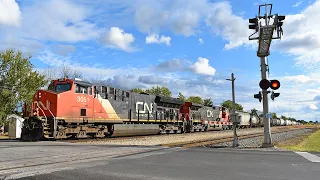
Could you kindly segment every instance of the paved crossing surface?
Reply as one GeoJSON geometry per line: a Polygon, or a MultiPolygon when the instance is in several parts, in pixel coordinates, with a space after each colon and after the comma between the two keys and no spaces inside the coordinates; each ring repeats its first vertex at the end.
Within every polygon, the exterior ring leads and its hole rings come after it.
{"type": "Polygon", "coordinates": [[[221,149],[199,148],[188,149],[180,148],[144,147],[126,147],[99,145],[92,146],[53,142],[47,142],[30,144],[18,143],[6,143],[0,142],[0,178],[13,179],[41,180],[66,179],[106,179],[125,180],[129,179],[138,180],[150,180],[157,179],[165,180],[169,179],[184,180],[210,180],[220,179],[227,180],[243,179],[248,180],[268,180],[272,179],[279,180],[317,180],[320,175],[320,163],[315,161],[320,157],[318,153],[304,153],[273,151],[221,149]]]}

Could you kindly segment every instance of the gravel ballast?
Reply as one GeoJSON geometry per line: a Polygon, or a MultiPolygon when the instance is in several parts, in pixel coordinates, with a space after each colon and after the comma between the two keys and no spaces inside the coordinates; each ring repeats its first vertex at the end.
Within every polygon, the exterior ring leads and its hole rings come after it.
{"type": "MultiPolygon", "coordinates": [[[[272,139],[272,142],[275,143],[282,142],[300,135],[312,132],[312,129],[299,129],[295,130],[286,132],[276,133],[271,135],[272,139]]],[[[260,136],[258,137],[251,138],[245,139],[240,139],[239,142],[239,147],[237,148],[249,148],[247,149],[254,148],[260,148],[262,144],[264,136],[260,136]]],[[[232,147],[232,143],[234,142],[224,142],[226,143],[222,143],[206,146],[204,147],[211,148],[228,148],[232,147]]],[[[278,148],[274,147],[272,148],[263,148],[266,150],[285,150],[278,148]]]]}
{"type": "MultiPolygon", "coordinates": [[[[147,136],[139,137],[117,138],[111,139],[107,139],[96,141],[97,140],[83,142],[79,142],[79,143],[90,144],[98,144],[121,145],[131,145],[146,146],[159,145],[171,143],[186,142],[192,141],[207,140],[212,140],[212,139],[229,137],[233,135],[233,131],[232,130],[229,130],[225,131],[220,131],[198,132],[194,133],[178,134],[156,135],[147,136]]],[[[263,128],[251,128],[249,129],[242,129],[238,130],[238,135],[246,135],[250,134],[261,133],[263,132],[263,128]]],[[[283,127],[273,127],[271,129],[273,130],[278,129],[283,127]]]]}

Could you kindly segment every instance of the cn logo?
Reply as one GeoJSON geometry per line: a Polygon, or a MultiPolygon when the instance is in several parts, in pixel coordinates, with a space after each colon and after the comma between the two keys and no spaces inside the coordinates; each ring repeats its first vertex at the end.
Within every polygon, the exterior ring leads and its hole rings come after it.
{"type": "Polygon", "coordinates": [[[47,99],[46,101],[46,105],[44,105],[42,101],[37,101],[39,102],[35,101],[34,103],[37,108],[38,106],[42,109],[45,110],[49,110],[50,108],[50,103],[47,99]]]}
{"type": "Polygon", "coordinates": [[[209,110],[207,110],[207,117],[214,117],[214,115],[213,111],[209,110]]]}
{"type": "Polygon", "coordinates": [[[136,112],[137,114],[139,109],[139,113],[148,113],[146,112],[152,113],[153,107],[153,103],[150,103],[150,107],[147,103],[143,102],[138,102],[140,101],[136,102],[136,112]],[[141,108],[138,107],[140,106],[144,107],[142,109],[141,111],[141,108]]]}

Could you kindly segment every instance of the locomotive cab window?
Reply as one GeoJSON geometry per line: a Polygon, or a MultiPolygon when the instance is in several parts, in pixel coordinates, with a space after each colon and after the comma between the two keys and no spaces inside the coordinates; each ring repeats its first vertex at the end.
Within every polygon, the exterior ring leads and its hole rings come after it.
{"type": "Polygon", "coordinates": [[[55,90],[54,85],[54,84],[55,83],[51,82],[48,88],[48,90],[53,91],[55,90]]]}
{"type": "Polygon", "coordinates": [[[67,83],[59,83],[58,85],[57,83],[55,90],[58,92],[63,92],[71,90],[71,84],[67,83]]]}
{"type": "Polygon", "coordinates": [[[92,95],[92,87],[89,87],[88,89],[89,95],[92,95]]]}
{"type": "Polygon", "coordinates": [[[88,94],[88,87],[82,86],[78,84],[76,84],[75,91],[75,93],[84,94],[88,94]]]}

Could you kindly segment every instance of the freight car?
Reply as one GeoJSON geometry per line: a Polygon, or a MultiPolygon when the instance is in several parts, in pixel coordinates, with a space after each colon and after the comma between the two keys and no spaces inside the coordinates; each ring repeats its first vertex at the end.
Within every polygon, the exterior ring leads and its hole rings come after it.
{"type": "Polygon", "coordinates": [[[259,127],[259,123],[260,121],[259,117],[255,116],[256,115],[251,115],[251,127],[259,127]]]}
{"type": "Polygon", "coordinates": [[[43,138],[65,139],[70,137],[79,138],[95,137],[100,138],[107,136],[119,136],[142,135],[165,133],[169,132],[178,133],[197,131],[204,131],[214,128],[230,129],[229,114],[226,108],[220,107],[207,107],[200,105],[184,102],[178,99],[141,93],[141,94],[122,90],[108,86],[99,86],[83,81],[76,79],[74,80],[65,78],[52,81],[47,90],[38,90],[35,94],[31,106],[25,106],[25,119],[22,129],[21,138],[24,140],[39,140],[43,138]]]}
{"type": "Polygon", "coordinates": [[[250,127],[251,123],[250,124],[251,118],[251,114],[246,112],[238,111],[236,111],[236,114],[238,114],[239,120],[239,125],[237,125],[241,128],[246,128],[250,127]]]}

